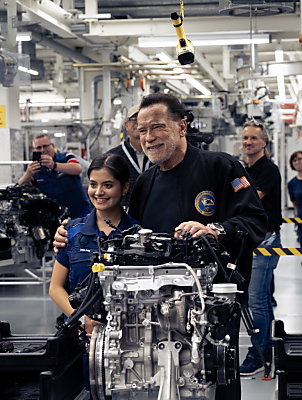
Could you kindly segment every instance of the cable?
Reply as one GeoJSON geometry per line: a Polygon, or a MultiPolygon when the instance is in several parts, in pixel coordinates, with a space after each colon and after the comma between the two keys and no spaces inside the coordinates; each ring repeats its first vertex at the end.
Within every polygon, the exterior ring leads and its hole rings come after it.
{"type": "Polygon", "coordinates": [[[79,308],[76,309],[67,319],[61,327],[57,332],[55,336],[58,336],[66,327],[71,326],[82,317],[89,308],[90,307],[86,308],[86,302],[88,305],[89,301],[88,300],[91,296],[94,284],[94,277],[96,273],[91,272],[83,281],[81,284],[82,286],[84,281],[88,279],[89,279],[87,292],[83,301],[79,308]]]}
{"type": "Polygon", "coordinates": [[[201,235],[201,237],[200,237],[205,243],[208,247],[211,253],[216,261],[221,272],[223,276],[226,281],[226,282],[230,283],[230,280],[224,268],[219,260],[217,256],[212,248],[212,247],[206,238],[206,235],[201,235]]]}
{"type": "Polygon", "coordinates": [[[84,139],[84,141],[86,141],[91,132],[100,124],[101,121],[102,123],[102,119],[101,119],[91,128],[90,128],[86,135],[84,139]]]}
{"type": "Polygon", "coordinates": [[[85,315],[86,311],[97,301],[102,292],[103,287],[100,287],[91,298],[87,303],[85,306],[81,305],[74,313],[70,315],[62,326],[55,335],[55,337],[58,336],[64,331],[74,325],[78,321],[81,316],[85,315]]]}
{"type": "Polygon", "coordinates": [[[91,149],[95,143],[99,136],[104,123],[103,121],[102,121],[99,127],[98,133],[97,133],[95,138],[91,145],[90,144],[89,149],[91,149]]]}

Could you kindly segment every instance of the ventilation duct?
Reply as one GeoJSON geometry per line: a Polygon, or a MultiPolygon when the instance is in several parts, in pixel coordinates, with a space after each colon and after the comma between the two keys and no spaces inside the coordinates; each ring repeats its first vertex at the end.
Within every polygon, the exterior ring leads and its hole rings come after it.
{"type": "Polygon", "coordinates": [[[236,16],[241,17],[260,16],[264,16],[277,15],[285,13],[290,13],[294,12],[294,3],[291,1],[286,1],[274,0],[274,2],[270,3],[263,0],[219,0],[219,5],[220,9],[219,11],[220,15],[236,16]]]}

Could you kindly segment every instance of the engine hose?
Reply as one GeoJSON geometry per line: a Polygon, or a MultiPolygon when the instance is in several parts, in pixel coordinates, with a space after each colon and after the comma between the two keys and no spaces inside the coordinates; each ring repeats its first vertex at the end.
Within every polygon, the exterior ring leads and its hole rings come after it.
{"type": "Polygon", "coordinates": [[[70,315],[56,334],[55,336],[58,336],[61,332],[63,330],[67,327],[71,326],[82,317],[85,313],[97,300],[97,296],[102,288],[101,286],[98,291],[93,295],[89,301],[88,300],[91,294],[94,284],[93,286],[94,280],[94,275],[97,273],[92,273],[87,277],[86,277],[83,282],[89,277],[88,290],[84,299],[82,303],[78,309],[72,314],[70,315]]]}
{"type": "Polygon", "coordinates": [[[64,323],[62,328],[72,326],[80,317],[84,315],[89,308],[97,301],[99,297],[102,292],[103,287],[100,287],[86,304],[83,305],[83,302],[82,304],[76,311],[76,313],[71,315],[64,323]]]}
{"type": "Polygon", "coordinates": [[[199,280],[195,272],[192,267],[186,264],[186,268],[187,268],[193,277],[197,286],[199,296],[201,303],[201,309],[200,313],[203,314],[205,311],[205,304],[203,290],[199,280]]]}
{"type": "Polygon", "coordinates": [[[84,287],[84,286],[86,283],[90,278],[90,274],[88,275],[87,276],[83,281],[82,281],[80,285],[82,286],[80,287],[84,287]]]}
{"type": "Polygon", "coordinates": [[[95,275],[98,273],[95,273],[91,272],[89,277],[88,288],[85,298],[84,298],[82,303],[80,307],[84,306],[86,302],[91,296],[93,291],[95,279],[95,275]]]}
{"type": "Polygon", "coordinates": [[[204,241],[208,247],[210,251],[215,259],[222,274],[226,282],[230,283],[230,280],[224,268],[220,262],[217,256],[212,248],[210,244],[204,235],[201,236],[201,237],[204,241]]]}

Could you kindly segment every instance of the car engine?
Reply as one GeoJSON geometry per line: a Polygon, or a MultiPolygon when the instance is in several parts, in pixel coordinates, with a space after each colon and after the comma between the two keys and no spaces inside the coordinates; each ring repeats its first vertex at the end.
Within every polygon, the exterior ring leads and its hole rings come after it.
{"type": "Polygon", "coordinates": [[[28,186],[14,185],[0,190],[0,240],[1,246],[0,259],[3,260],[12,258],[15,263],[35,261],[37,259],[41,259],[49,247],[56,229],[60,224],[61,219],[68,215],[67,208],[63,207],[56,202],[40,192],[36,187],[28,186]]]}
{"type": "Polygon", "coordinates": [[[240,314],[240,308],[236,298],[237,285],[232,283],[222,284],[212,284],[219,268],[223,268],[219,260],[222,250],[221,245],[210,235],[193,238],[187,233],[179,240],[170,235],[156,234],[147,229],[141,229],[136,233],[127,232],[99,243],[99,252],[94,255],[91,277],[70,296],[70,301],[78,302],[81,306],[65,321],[67,326],[84,314],[103,322],[94,328],[90,345],[89,364],[91,392],[94,400],[125,399],[190,400],[214,400],[217,385],[227,385],[236,378],[237,363],[236,346],[231,346],[230,333],[232,324],[240,314]],[[101,305],[105,308],[105,320],[103,311],[101,305]],[[100,302],[96,308],[96,301],[100,302]]]}

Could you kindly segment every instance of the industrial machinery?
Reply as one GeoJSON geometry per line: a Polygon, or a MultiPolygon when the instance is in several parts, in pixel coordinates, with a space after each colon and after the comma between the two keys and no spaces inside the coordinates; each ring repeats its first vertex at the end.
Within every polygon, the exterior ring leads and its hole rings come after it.
{"type": "Polygon", "coordinates": [[[0,244],[1,242],[0,260],[13,259],[15,263],[28,262],[38,258],[40,260],[48,249],[55,231],[60,224],[61,218],[67,215],[67,209],[41,193],[37,188],[30,186],[26,186],[14,185],[0,190],[0,244]]]}
{"type": "Polygon", "coordinates": [[[278,384],[278,400],[302,400],[302,334],[290,334],[286,333],[283,321],[279,320],[274,320],[272,323],[272,339],[274,343],[275,357],[275,365],[278,384]]]}
{"type": "Polygon", "coordinates": [[[214,400],[217,385],[227,385],[236,378],[237,362],[236,345],[233,344],[230,332],[238,319],[240,309],[236,297],[237,285],[233,283],[221,284],[213,284],[216,274],[222,271],[228,282],[231,274],[233,278],[239,274],[234,265],[225,269],[231,271],[229,277],[221,263],[222,258],[227,265],[228,256],[221,245],[210,235],[193,238],[184,231],[181,239],[176,239],[173,235],[163,234],[155,234],[149,229],[140,229],[136,234],[133,229],[99,243],[99,252],[94,254],[92,265],[92,273],[70,298],[71,301],[81,303],[77,310],[69,317],[62,328],[68,328],[84,314],[104,322],[96,326],[93,332],[90,346],[89,363],[91,391],[94,400],[127,399],[137,398],[142,399],[173,400],[214,400]],[[93,306],[97,301],[104,306],[106,313],[105,321],[102,311],[93,306]]]}
{"type": "MultiPolygon", "coordinates": [[[[1,400],[31,399],[32,400],[58,400],[75,399],[82,391],[84,383],[83,380],[83,355],[85,352],[85,344],[79,340],[77,327],[75,326],[63,335],[29,334],[23,335],[11,333],[9,322],[0,322],[0,396],[1,400]]],[[[84,400],[84,397],[79,397],[84,400]]]]}

